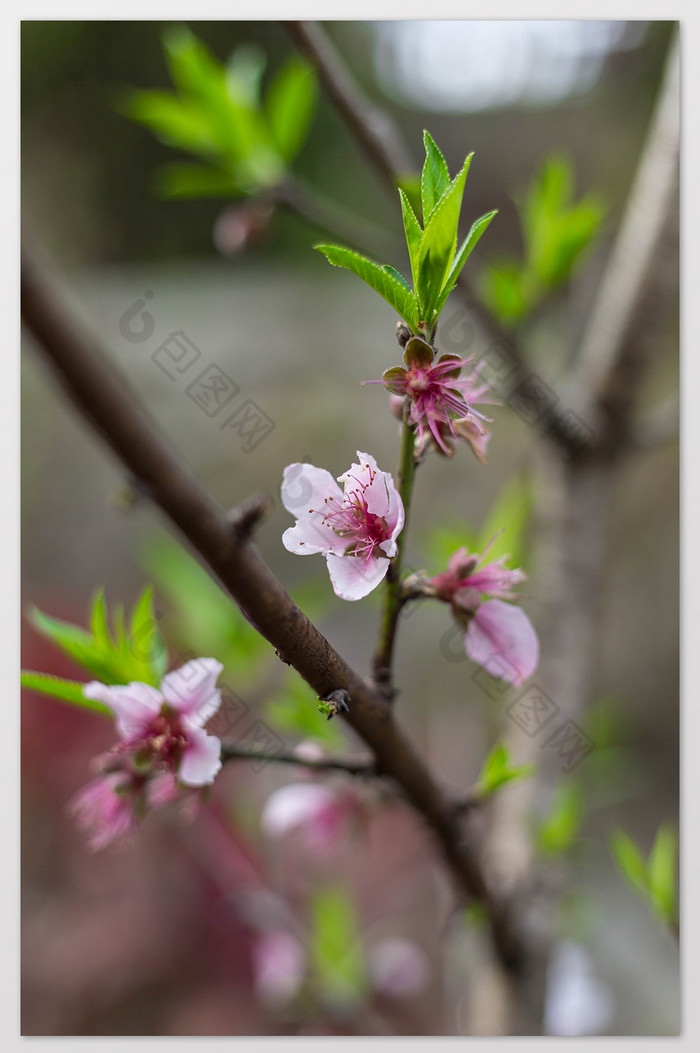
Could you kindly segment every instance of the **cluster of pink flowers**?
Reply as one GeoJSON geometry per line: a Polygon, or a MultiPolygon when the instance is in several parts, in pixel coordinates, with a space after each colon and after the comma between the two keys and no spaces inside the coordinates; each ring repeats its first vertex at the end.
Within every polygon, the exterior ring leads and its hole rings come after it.
{"type": "Polygon", "coordinates": [[[114,715],[120,739],[108,753],[96,760],[100,775],[75,795],[70,805],[76,818],[89,835],[91,847],[99,849],[131,832],[137,821],[149,810],[163,805],[177,798],[179,785],[196,788],[211,784],[221,767],[220,740],[204,731],[204,725],[218,710],[222,698],[215,682],[223,667],[213,658],[198,658],[163,677],[159,690],[144,683],[135,682],[122,686],[110,686],[95,681],[84,686],[85,697],[105,704],[114,715]]]}
{"type": "Polygon", "coordinates": [[[482,563],[485,552],[480,555],[469,553],[465,547],[452,554],[446,571],[427,581],[431,595],[450,604],[455,617],[464,630],[464,642],[467,655],[492,673],[517,686],[533,673],[537,665],[539,654],[538,638],[526,614],[518,607],[506,601],[514,599],[513,587],[525,580],[525,575],[521,569],[509,569],[505,564],[507,557],[503,556],[488,563],[482,563]]]}

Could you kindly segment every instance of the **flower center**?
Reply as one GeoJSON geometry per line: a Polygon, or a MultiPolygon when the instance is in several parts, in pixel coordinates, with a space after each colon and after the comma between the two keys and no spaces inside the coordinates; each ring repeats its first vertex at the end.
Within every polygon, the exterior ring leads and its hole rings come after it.
{"type": "Polygon", "coordinates": [[[151,764],[161,764],[173,770],[177,769],[183,753],[187,745],[187,736],[178,713],[164,705],[159,713],[152,721],[142,737],[136,745],[136,754],[138,758],[142,757],[151,764]]]}
{"type": "Polygon", "coordinates": [[[358,489],[346,490],[341,503],[335,498],[326,498],[323,516],[323,524],[329,527],[337,534],[350,540],[345,555],[362,556],[367,562],[372,558],[377,548],[391,536],[391,531],[384,517],[379,516],[369,511],[366,492],[376,476],[376,472],[366,465],[369,475],[369,484],[357,479],[358,489]]]}

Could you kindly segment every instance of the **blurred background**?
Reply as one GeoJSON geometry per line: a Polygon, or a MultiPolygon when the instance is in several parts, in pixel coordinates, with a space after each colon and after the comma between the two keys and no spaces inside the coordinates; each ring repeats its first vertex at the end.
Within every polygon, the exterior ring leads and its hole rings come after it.
{"type": "MultiPolygon", "coordinates": [[[[149,817],[135,845],[92,855],[65,808],[90,775],[90,759],[111,746],[114,729],[100,718],[25,691],[23,702],[23,1034],[35,1035],[461,1034],[481,936],[478,917],[454,912],[449,885],[422,827],[405,808],[363,784],[349,802],[344,780],[330,781],[340,803],[337,836],[321,844],[260,834],[260,817],[273,791],[305,777],[288,767],[229,763],[197,817],[176,809],[149,817]]],[[[226,506],[261,488],[277,500],[257,539],[266,561],[351,664],[367,670],[379,612],[378,595],[355,605],[334,598],[322,559],[295,559],[280,544],[290,520],[277,497],[284,466],[307,459],[340,475],[360,448],[373,453],[382,469],[395,471],[399,435],[382,387],[360,387],[398,361],[394,313],[365,287],[310,250],[320,232],[282,209],[249,210],[238,200],[168,200],[154,193],[154,172],[176,154],[123,111],[129,90],[169,87],[160,22],[32,22],[22,28],[22,216],[64,274],[74,304],[190,465],[226,506]],[[204,368],[224,371],[231,400],[222,412],[191,384],[204,368]],[[249,399],[262,424],[253,438],[225,423],[249,399]],[[197,367],[179,372],[163,349],[174,336],[197,367]]],[[[429,128],[453,171],[475,150],[462,212],[466,223],[494,207],[500,212],[466,268],[486,299],[499,296],[492,270],[524,254],[518,209],[552,153],[564,158],[576,199],[594,194],[602,219],[580,265],[531,315],[524,337],[550,377],[559,375],[587,313],[630,186],[657,90],[673,22],[333,22],[326,28],[368,94],[391,113],[419,165],[423,127],[429,128]]],[[[620,878],[607,845],[612,829],[623,826],[647,853],[661,822],[676,823],[678,807],[678,452],[674,444],[627,457],[617,490],[588,727],[597,749],[566,782],[570,837],[549,848],[554,866],[575,868],[576,883],[560,904],[561,947],[552,967],[547,1025],[552,1033],[675,1034],[679,1026],[677,948],[671,936],[620,878]]],[[[172,655],[213,654],[225,661],[224,683],[249,726],[259,719],[280,744],[315,739],[318,747],[358,753],[350,733],[316,715],[312,693],[262,646],[147,504],[129,491],[119,467],[66,404],[27,339],[23,363],[23,606],[85,625],[94,591],[104,585],[109,604],[132,605],[146,582],[154,584],[159,625],[172,655]]],[[[445,611],[425,606],[403,618],[397,657],[400,711],[410,733],[453,789],[471,787],[496,736],[505,703],[488,698],[471,677],[475,670],[451,644],[445,611]]],[[[479,535],[494,507],[525,509],[536,432],[506,406],[496,408],[486,468],[462,448],[452,461],[433,457],[418,476],[406,563],[437,573],[451,539],[479,535]]],[[[383,244],[401,244],[400,209],[322,94],[293,170],[324,198],[371,222],[383,244]]],[[[671,245],[662,295],[647,335],[655,350],[643,402],[653,406],[677,389],[677,252],[671,245]]],[[[221,62],[244,44],[268,56],[264,82],[294,50],[280,24],[251,22],[191,22],[189,28],[221,62]]],[[[81,673],[25,622],[22,667],[78,678],[81,673]]],[[[469,335],[447,305],[442,350],[455,351],[469,335]]],[[[530,539],[525,511],[513,541],[526,570],[530,539]]],[[[524,589],[524,607],[538,624],[535,581],[524,589]]]]}

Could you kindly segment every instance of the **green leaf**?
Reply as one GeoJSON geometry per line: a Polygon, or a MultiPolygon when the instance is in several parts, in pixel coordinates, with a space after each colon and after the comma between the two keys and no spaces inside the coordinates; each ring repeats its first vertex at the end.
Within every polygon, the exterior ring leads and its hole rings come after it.
{"type": "Polygon", "coordinates": [[[225,68],[225,73],[227,85],[233,84],[235,93],[252,108],[259,108],[262,78],[267,64],[267,57],[263,48],[257,44],[245,44],[236,48],[227,61],[225,68]]]}
{"type": "Polygon", "coordinates": [[[245,180],[237,177],[230,171],[214,167],[185,162],[174,162],[160,167],[154,175],[154,187],[158,196],[171,199],[222,197],[227,199],[241,195],[245,180]]]}
{"type": "Polygon", "coordinates": [[[269,88],[265,101],[265,108],[272,141],[283,158],[288,162],[295,158],[307,136],[315,107],[318,91],[316,75],[310,64],[294,55],[280,67],[269,88]]]}
{"type": "Polygon", "coordinates": [[[348,269],[362,279],[384,298],[410,326],[414,331],[418,321],[416,300],[405,278],[401,281],[394,274],[393,268],[385,268],[350,250],[332,245],[316,245],[315,249],[323,253],[332,265],[348,269]]]}
{"type": "Polygon", "coordinates": [[[358,921],[351,901],[343,890],[328,888],[314,894],[311,905],[311,955],[316,983],[324,999],[331,1004],[344,1007],[354,1004],[362,998],[368,984],[359,935],[358,921]]]}
{"type": "Polygon", "coordinates": [[[426,323],[432,324],[433,316],[455,256],[460,212],[465,183],[473,154],[469,154],[460,171],[431,212],[425,225],[418,255],[418,272],[416,294],[422,306],[426,323]]]}
{"type": "Polygon", "coordinates": [[[540,825],[536,833],[536,843],[541,852],[551,855],[562,855],[572,847],[577,835],[583,815],[583,804],[581,790],[578,784],[570,780],[565,783],[561,783],[555,792],[553,805],[549,815],[540,825]]]}
{"type": "Polygon", "coordinates": [[[418,266],[418,256],[423,232],[407,197],[404,191],[400,187],[399,190],[403,220],[414,286],[416,285],[418,266]]]}
{"type": "Polygon", "coordinates": [[[167,145],[178,147],[197,154],[216,155],[220,149],[217,135],[213,130],[205,112],[193,102],[183,102],[171,94],[158,91],[134,91],[117,108],[126,116],[146,126],[162,141],[167,145]]]}
{"type": "Polygon", "coordinates": [[[511,328],[527,316],[541,294],[539,287],[525,281],[526,276],[517,261],[505,259],[487,264],[482,271],[478,281],[479,292],[483,301],[505,327],[511,328]]]}
{"type": "Polygon", "coordinates": [[[425,129],[424,134],[424,142],[426,155],[421,178],[421,199],[424,225],[427,225],[428,218],[450,185],[450,179],[449,170],[444,157],[429,133],[425,129]]]}
{"type": "Polygon", "coordinates": [[[84,683],[64,679],[45,674],[27,671],[23,671],[20,678],[21,686],[50,696],[83,708],[111,716],[111,712],[108,707],[97,701],[86,698],[83,693],[84,683]]]}
{"type": "Polygon", "coordinates": [[[157,686],[166,672],[168,664],[168,656],[164,641],[158,629],[153,602],[153,589],[148,585],[141,594],[132,613],[129,634],[129,650],[138,665],[144,666],[144,672],[150,675],[150,682],[157,686]]]}
{"type": "Polygon", "coordinates": [[[509,479],[503,487],[491,508],[479,534],[476,551],[482,552],[491,541],[488,553],[489,561],[505,555],[510,556],[510,564],[514,567],[520,567],[525,560],[526,549],[525,544],[527,528],[533,512],[533,495],[530,481],[524,473],[518,472],[509,479]]]}
{"type": "Polygon", "coordinates": [[[647,889],[647,874],[645,861],[636,845],[628,835],[623,830],[615,830],[610,838],[610,848],[619,870],[634,890],[645,896],[647,889]]]}
{"type": "Polygon", "coordinates": [[[676,868],[677,838],[674,830],[668,825],[661,825],[650,854],[647,871],[649,892],[652,904],[659,917],[668,922],[674,922],[676,915],[676,868]]]}
{"type": "Polygon", "coordinates": [[[52,618],[34,607],[30,614],[30,620],[38,632],[50,640],[61,650],[76,662],[86,668],[105,683],[119,682],[111,678],[112,672],[111,663],[102,646],[95,643],[92,634],[75,625],[52,618]]]}
{"type": "Polygon", "coordinates": [[[469,256],[494,217],[498,210],[493,210],[475,221],[472,225],[468,234],[457,253],[436,308],[440,312],[449,295],[454,288],[458,278],[469,256]]]}
{"type": "Polygon", "coordinates": [[[502,786],[511,781],[531,777],[534,773],[535,767],[532,763],[518,766],[510,766],[508,750],[503,743],[497,743],[485,759],[477,784],[477,793],[480,798],[485,798],[489,796],[502,786]]]}

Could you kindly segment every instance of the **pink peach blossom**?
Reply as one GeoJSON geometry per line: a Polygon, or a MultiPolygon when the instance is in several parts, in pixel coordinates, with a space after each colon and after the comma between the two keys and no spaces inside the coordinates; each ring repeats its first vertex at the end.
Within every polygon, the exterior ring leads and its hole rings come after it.
{"type": "Polygon", "coordinates": [[[537,635],[526,614],[518,607],[506,601],[516,598],[512,588],[526,579],[522,570],[508,568],[505,564],[507,557],[503,556],[488,563],[480,563],[484,555],[471,554],[464,548],[460,548],[450,558],[447,571],[430,579],[428,583],[436,597],[451,604],[456,620],[465,627],[464,639],[466,652],[469,657],[495,675],[517,686],[533,673],[538,663],[539,647],[537,635]]]}
{"type": "Polygon", "coordinates": [[[185,785],[195,787],[211,783],[221,767],[219,739],[205,732],[202,727],[218,710],[221,700],[220,691],[214,686],[223,666],[213,658],[197,658],[163,677],[159,690],[147,684],[136,682],[123,686],[110,686],[94,681],[84,686],[85,697],[104,703],[112,710],[122,740],[116,750],[131,753],[141,765],[154,769],[170,771],[185,785]]]}
{"type": "MultiPolygon", "coordinates": [[[[394,367],[386,371],[381,381],[372,381],[368,383],[383,383],[394,396],[409,397],[411,401],[408,422],[417,428],[417,452],[421,453],[430,439],[439,451],[450,457],[454,451],[450,440],[458,441],[461,437],[467,442],[480,460],[484,459],[488,432],[485,426],[489,419],[474,408],[474,404],[492,402],[486,396],[490,385],[479,380],[479,366],[465,376],[460,376],[461,370],[471,364],[473,359],[463,359],[453,355],[443,355],[434,363],[434,349],[420,338],[412,337],[406,344],[404,358],[407,368],[394,367]]],[[[397,403],[392,401],[392,411],[396,412],[397,403]]]]}
{"type": "Polygon", "coordinates": [[[325,556],[333,589],[340,598],[353,601],[368,595],[385,577],[390,561],[397,553],[397,538],[404,524],[404,506],[391,475],[380,470],[372,455],[357,451],[358,462],[337,479],[343,486],[343,490],[328,472],[306,463],[292,464],[285,469],[281,492],[285,509],[297,517],[295,525],[284,532],[283,543],[288,551],[301,555],[321,553],[325,556]]]}

